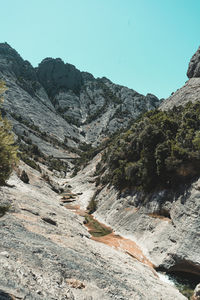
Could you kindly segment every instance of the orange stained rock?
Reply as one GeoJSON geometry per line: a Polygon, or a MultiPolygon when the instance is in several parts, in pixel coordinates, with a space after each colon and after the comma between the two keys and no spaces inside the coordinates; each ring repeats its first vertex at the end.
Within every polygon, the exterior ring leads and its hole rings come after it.
{"type": "Polygon", "coordinates": [[[101,242],[117,249],[121,251],[125,252],[131,256],[135,258],[139,261],[153,268],[154,267],[152,263],[145,257],[142,251],[137,245],[134,241],[130,240],[115,234],[114,232],[104,236],[98,237],[92,237],[91,239],[96,241],[101,242]]]}
{"type": "MultiPolygon", "coordinates": [[[[137,244],[133,241],[129,239],[122,237],[118,235],[113,232],[110,232],[112,233],[102,236],[96,237],[92,236],[91,239],[95,241],[103,243],[111,247],[113,247],[117,249],[126,253],[132,257],[145,264],[152,268],[154,268],[154,266],[145,256],[142,251],[137,244]]],[[[87,214],[83,211],[83,209],[82,211],[78,205],[66,205],[65,207],[73,211],[78,214],[83,216],[87,214]]],[[[92,232],[94,228],[91,225],[91,223],[84,225],[88,228],[89,232],[92,232]]],[[[111,228],[99,222],[98,223],[105,228],[111,229],[111,228]]],[[[93,218],[92,214],[90,216],[93,218]]]]}

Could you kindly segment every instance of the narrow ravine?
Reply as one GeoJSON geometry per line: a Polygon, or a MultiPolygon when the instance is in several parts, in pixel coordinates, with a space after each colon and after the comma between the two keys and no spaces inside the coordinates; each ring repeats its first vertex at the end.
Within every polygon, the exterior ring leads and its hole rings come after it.
{"type": "MultiPolygon", "coordinates": [[[[193,293],[195,286],[198,282],[195,278],[187,278],[187,281],[183,274],[168,274],[161,272],[157,273],[154,269],[154,265],[143,253],[139,246],[133,241],[117,234],[113,230],[113,229],[98,221],[92,214],[88,214],[88,212],[80,208],[78,204],[72,203],[76,201],[76,194],[69,192],[64,194],[62,200],[65,208],[70,210],[84,218],[83,224],[87,227],[88,230],[91,235],[91,239],[97,242],[103,243],[107,245],[125,253],[144,264],[151,268],[155,276],[160,278],[162,281],[167,282],[172,285],[177,287],[181,293],[189,299],[193,293]]],[[[168,218],[163,218],[167,221],[168,221],[168,218]]]]}

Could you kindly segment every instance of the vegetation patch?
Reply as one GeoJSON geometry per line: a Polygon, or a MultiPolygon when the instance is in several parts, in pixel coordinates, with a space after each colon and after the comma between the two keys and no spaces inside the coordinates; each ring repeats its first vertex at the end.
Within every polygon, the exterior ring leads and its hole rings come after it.
{"type": "Polygon", "coordinates": [[[87,226],[89,230],[89,232],[92,236],[97,237],[104,236],[109,234],[113,231],[93,218],[93,216],[86,214],[85,217],[85,222],[84,222],[87,226]]]}
{"type": "Polygon", "coordinates": [[[168,274],[169,279],[174,282],[175,285],[182,294],[189,299],[191,299],[192,296],[195,288],[198,283],[199,283],[199,279],[198,275],[191,274],[189,273],[179,272],[176,272],[168,274]]]}
{"type": "Polygon", "coordinates": [[[95,173],[100,177],[100,183],[111,183],[120,190],[126,188],[149,192],[165,188],[174,188],[180,184],[187,183],[191,180],[200,175],[200,102],[196,103],[188,102],[185,107],[175,107],[171,110],[167,111],[154,110],[146,113],[137,120],[133,124],[125,133],[121,133],[113,139],[109,146],[104,152],[101,162],[95,173]],[[108,171],[104,174],[105,169],[108,171]]]}
{"type": "Polygon", "coordinates": [[[95,201],[95,197],[92,197],[92,198],[89,203],[87,207],[88,213],[91,214],[95,212],[97,208],[97,202],[95,201]]]}
{"type": "MultiPolygon", "coordinates": [[[[15,144],[14,140],[14,136],[11,130],[12,128],[10,123],[4,117],[3,119],[0,113],[0,185],[5,185],[6,181],[9,177],[10,176],[13,169],[13,168],[18,160],[17,157],[17,147],[15,144]]],[[[4,82],[0,82],[0,102],[4,101],[3,100],[1,96],[4,92],[6,89],[4,82]]]]}
{"type": "Polygon", "coordinates": [[[8,212],[10,208],[10,205],[0,205],[0,217],[4,216],[6,212],[8,212]]]}

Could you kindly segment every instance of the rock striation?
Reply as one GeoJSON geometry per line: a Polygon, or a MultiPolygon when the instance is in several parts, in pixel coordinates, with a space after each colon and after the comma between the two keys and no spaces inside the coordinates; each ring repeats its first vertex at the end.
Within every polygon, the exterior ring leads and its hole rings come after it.
{"type": "Polygon", "coordinates": [[[89,166],[84,169],[75,177],[71,179],[71,184],[76,193],[82,192],[79,205],[86,208],[90,200],[95,196],[97,208],[94,216],[100,221],[110,226],[118,233],[135,241],[141,248],[146,256],[158,269],[163,270],[190,273],[200,277],[200,259],[199,255],[200,243],[199,235],[200,229],[200,178],[186,188],[182,186],[178,191],[163,190],[149,194],[140,192],[128,191],[120,192],[113,187],[109,185],[95,189],[95,184],[90,183],[89,175],[92,177],[95,171],[95,167],[100,160],[100,156],[94,159],[89,166]]]}

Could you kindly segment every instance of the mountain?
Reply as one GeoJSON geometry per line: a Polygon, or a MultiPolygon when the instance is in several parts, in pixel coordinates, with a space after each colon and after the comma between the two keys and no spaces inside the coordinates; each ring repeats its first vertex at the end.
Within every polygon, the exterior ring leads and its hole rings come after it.
{"type": "Polygon", "coordinates": [[[43,133],[43,139],[45,134],[61,142],[70,147],[76,147],[80,143],[87,143],[96,146],[106,138],[118,130],[127,126],[130,120],[137,118],[144,111],[155,108],[159,105],[159,99],[153,95],[149,94],[144,96],[129,88],[115,84],[105,77],[95,79],[92,74],[80,71],[74,66],[64,62],[60,59],[46,58],[39,64],[37,68],[33,68],[29,62],[22,59],[18,53],[5,42],[0,45],[0,78],[6,82],[8,89],[5,95],[4,108],[14,124],[14,131],[20,136],[24,130],[24,126],[26,126],[25,131],[29,131],[34,125],[37,126],[37,135],[43,133]]]}

